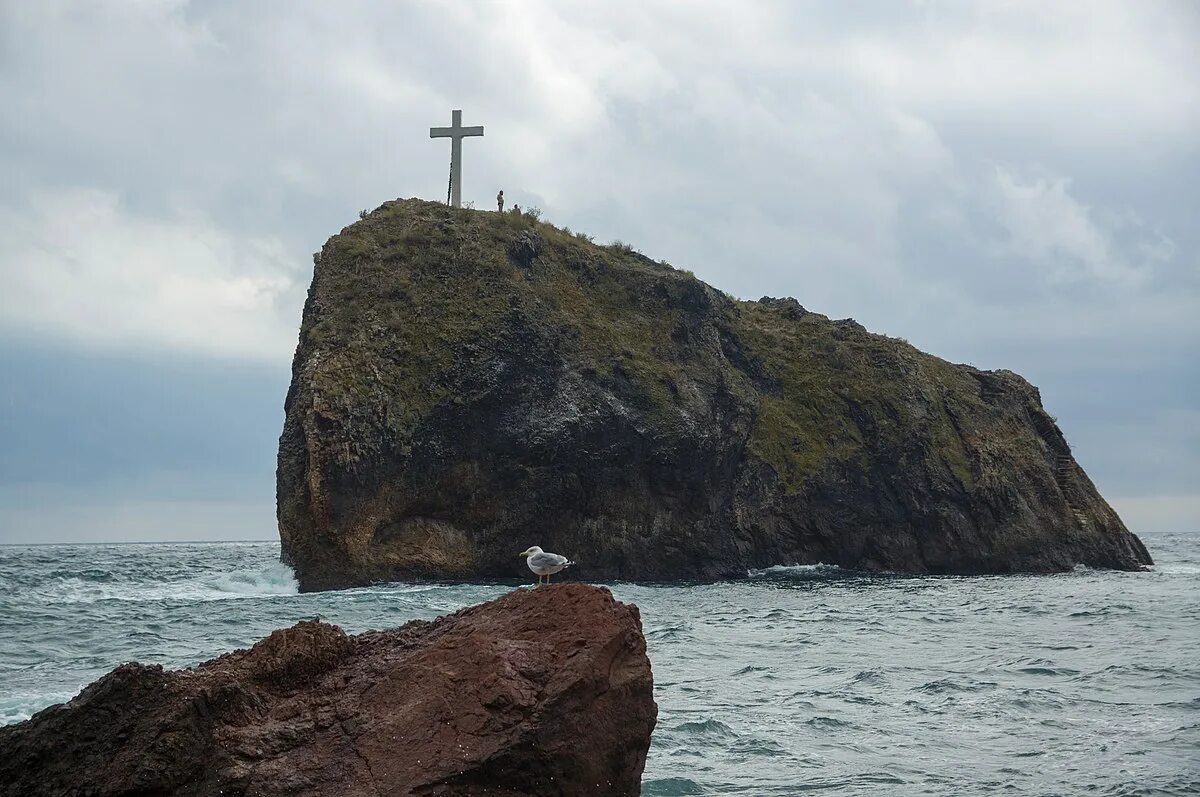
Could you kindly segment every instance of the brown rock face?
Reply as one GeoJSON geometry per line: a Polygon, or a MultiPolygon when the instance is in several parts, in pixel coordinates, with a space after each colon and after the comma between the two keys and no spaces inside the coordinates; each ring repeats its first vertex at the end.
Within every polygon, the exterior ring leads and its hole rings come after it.
{"type": "Polygon", "coordinates": [[[51,707],[25,722],[0,729],[0,795],[335,795],[342,797],[393,795],[636,795],[657,713],[638,609],[615,601],[607,590],[575,583],[514,592],[433,622],[415,621],[396,629],[347,636],[338,627],[311,620],[273,633],[250,649],[227,654],[190,670],[174,672],[134,663],[122,665],[64,705],[51,707]]]}
{"type": "Polygon", "coordinates": [[[846,320],[831,320],[789,299],[735,300],[690,275],[620,246],[605,246],[518,214],[480,212],[411,200],[387,203],[330,239],[317,257],[296,353],[278,457],[277,498],[282,551],[305,591],[410,579],[490,579],[527,575],[515,554],[533,543],[578,561],[570,576],[590,580],[704,580],[744,577],[748,568],[822,562],[860,570],[923,573],[1057,572],[1076,566],[1134,569],[1150,563],[1150,555],[1089,480],[1034,386],[1015,374],[950,363],[846,320]]]}

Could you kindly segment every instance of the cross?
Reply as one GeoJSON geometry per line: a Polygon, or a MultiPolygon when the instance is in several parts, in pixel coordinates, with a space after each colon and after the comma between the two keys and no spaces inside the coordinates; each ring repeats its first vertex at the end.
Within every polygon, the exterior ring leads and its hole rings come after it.
{"type": "Polygon", "coordinates": [[[450,181],[451,187],[451,206],[456,207],[461,207],[461,168],[462,138],[470,136],[484,136],[483,126],[465,127],[461,126],[462,110],[452,110],[452,127],[436,127],[430,128],[430,138],[448,137],[452,140],[450,181]]]}

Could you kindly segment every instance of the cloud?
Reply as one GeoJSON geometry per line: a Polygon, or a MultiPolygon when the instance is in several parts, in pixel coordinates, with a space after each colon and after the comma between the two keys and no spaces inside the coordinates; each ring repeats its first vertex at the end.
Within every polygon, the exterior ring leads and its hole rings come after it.
{"type": "Polygon", "coordinates": [[[1091,209],[1069,194],[1070,179],[1038,177],[1026,183],[999,165],[995,174],[999,197],[998,220],[1009,235],[1004,247],[1012,254],[1035,262],[1052,281],[1074,282],[1092,280],[1117,282],[1132,287],[1140,281],[1139,269],[1115,256],[1109,236],[1092,219],[1091,209]]]}
{"type": "Polygon", "coordinates": [[[918,108],[949,129],[970,129],[977,135],[987,129],[1041,143],[1085,150],[1124,149],[1137,142],[1153,141],[1160,146],[1184,146],[1200,122],[1200,85],[1194,78],[1200,64],[1195,44],[1200,18],[1187,3],[1151,2],[1132,5],[1111,0],[1100,0],[1083,6],[1029,2],[977,3],[932,2],[885,28],[859,31],[849,38],[847,64],[863,82],[874,84],[898,102],[918,108]]]}
{"type": "Polygon", "coordinates": [[[27,209],[0,211],[0,263],[6,288],[0,307],[0,325],[14,335],[68,339],[108,347],[154,347],[227,356],[281,360],[295,345],[296,308],[283,305],[284,298],[294,303],[303,274],[278,239],[271,236],[237,238],[195,213],[176,213],[165,219],[132,214],[113,193],[92,189],[42,191],[31,197],[27,209]]]}
{"type": "MultiPolygon", "coordinates": [[[[738,296],[794,295],[813,310],[856,319],[950,359],[1018,370],[1039,384],[1065,424],[1091,411],[1080,384],[1193,385],[1174,377],[1200,360],[1200,183],[1200,15],[1188,2],[926,2],[862,7],[827,3],[615,0],[593,5],[550,2],[289,3],[286,15],[270,4],[175,0],[0,3],[0,105],[0,339],[40,337],[94,350],[181,352],[287,365],[314,250],[362,210],[398,196],[444,197],[448,152],[426,133],[457,107],[487,134],[466,144],[464,197],[485,208],[501,186],[512,203],[540,205],[549,219],[607,240],[621,238],[738,296]]],[[[1135,412],[1154,417],[1197,406],[1194,395],[1124,396],[1079,429],[1115,495],[1151,491],[1148,475],[1119,475],[1135,436],[1106,444],[1104,432],[1135,412]]],[[[1170,465],[1195,468],[1199,452],[1170,465]]]]}

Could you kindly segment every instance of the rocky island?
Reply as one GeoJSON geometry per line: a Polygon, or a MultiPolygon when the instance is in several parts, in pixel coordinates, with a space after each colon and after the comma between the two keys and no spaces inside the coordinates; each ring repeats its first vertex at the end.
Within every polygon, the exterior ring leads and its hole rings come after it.
{"type": "Polygon", "coordinates": [[[282,551],[306,591],[404,579],[482,579],[523,575],[517,553],[532,544],[571,554],[583,579],[705,580],[744,577],[748,569],[783,563],[825,563],[863,570],[926,573],[1054,572],[1076,566],[1134,569],[1150,563],[1149,553],[1096,491],[1033,386],[1016,374],[952,364],[848,320],[831,320],[790,299],[736,300],[684,272],[618,244],[603,246],[525,214],[481,212],[412,199],[388,202],[331,238],[317,255],[294,362],[278,456],[277,499],[282,551]]]}
{"type": "Polygon", "coordinates": [[[0,796],[15,797],[38,795],[169,795],[173,797],[307,795],[374,797],[381,795],[535,796],[637,795],[656,715],[651,672],[637,607],[617,603],[607,590],[576,583],[515,592],[432,622],[414,621],[399,628],[349,636],[333,625],[310,620],[273,633],[248,650],[232,652],[192,669],[173,672],[135,663],[124,664],[92,684],[67,704],[49,707],[23,723],[0,727],[0,796]]]}

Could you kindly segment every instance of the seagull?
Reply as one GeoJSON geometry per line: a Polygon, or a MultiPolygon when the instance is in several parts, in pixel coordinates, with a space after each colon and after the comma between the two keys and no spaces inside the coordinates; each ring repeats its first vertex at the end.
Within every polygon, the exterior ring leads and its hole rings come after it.
{"type": "Polygon", "coordinates": [[[518,555],[526,558],[529,569],[539,576],[538,585],[542,584],[542,576],[546,579],[545,583],[549,583],[551,575],[559,572],[575,563],[558,554],[544,552],[539,546],[533,546],[518,555]]]}

